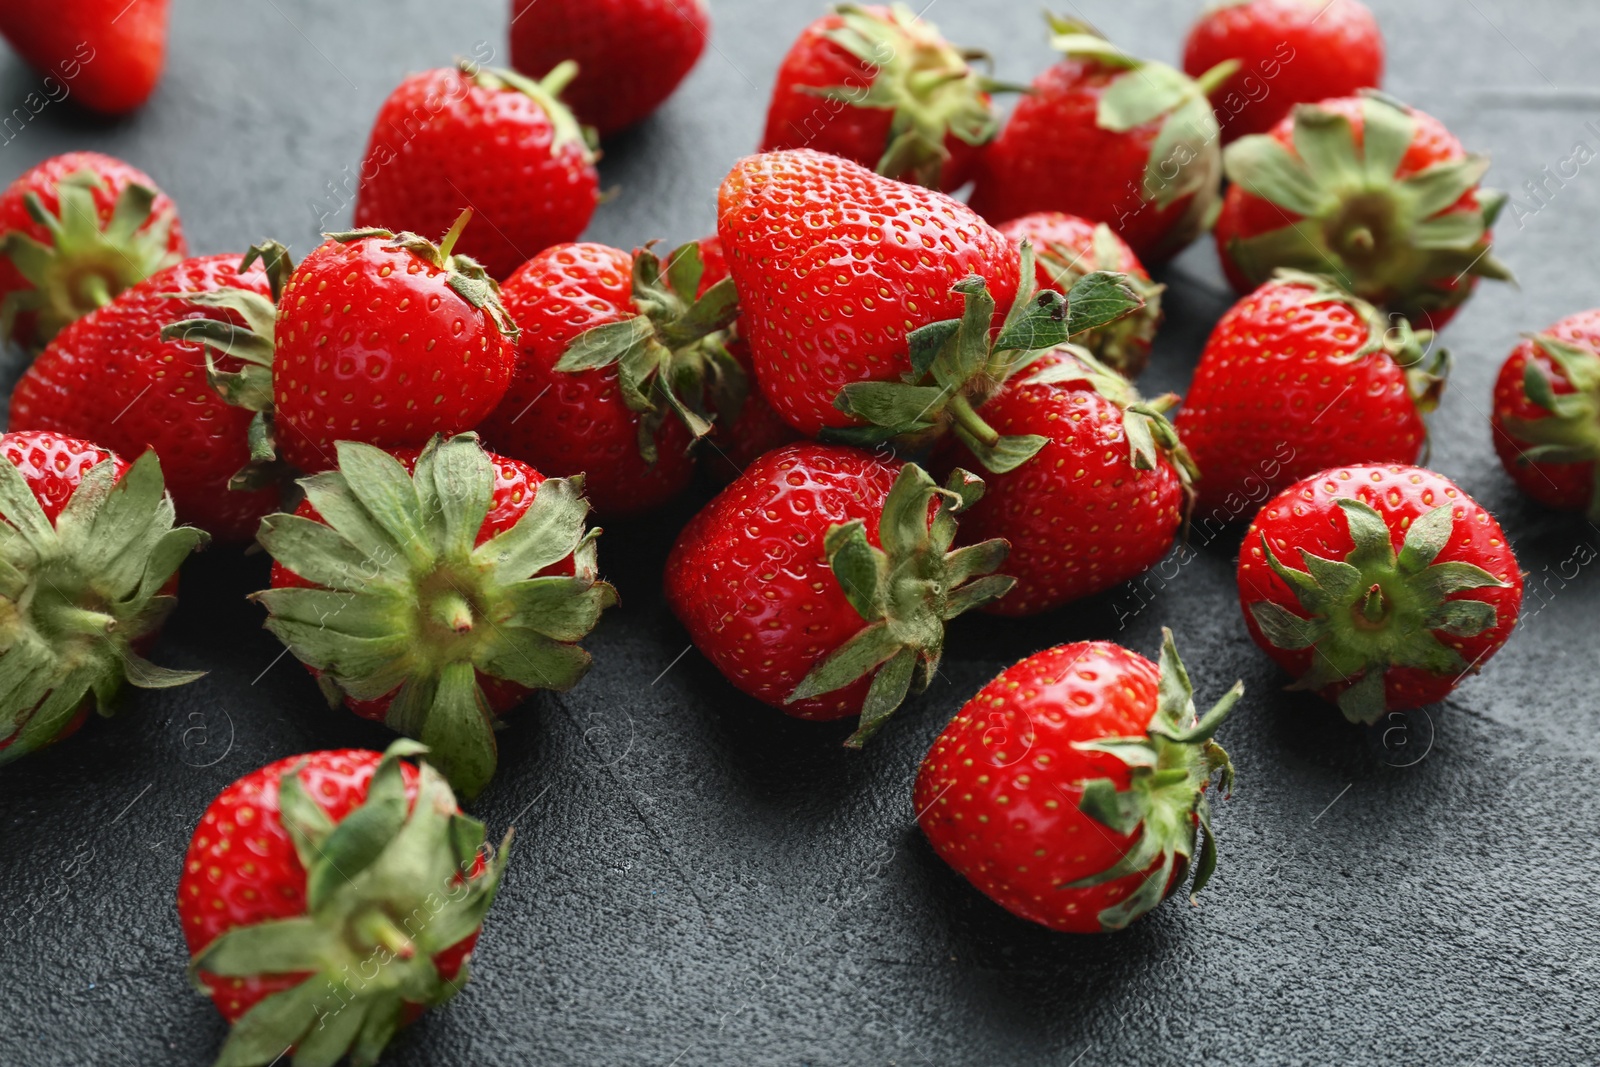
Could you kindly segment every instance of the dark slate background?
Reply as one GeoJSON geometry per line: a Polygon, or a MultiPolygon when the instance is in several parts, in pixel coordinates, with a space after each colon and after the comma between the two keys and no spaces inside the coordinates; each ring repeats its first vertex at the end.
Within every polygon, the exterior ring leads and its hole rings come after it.
{"type": "MultiPolygon", "coordinates": [[[[1600,151],[1600,85],[1592,62],[1600,9],[1568,0],[1373,0],[1391,44],[1389,89],[1436,115],[1496,162],[1490,179],[1516,196],[1495,237],[1522,285],[1486,287],[1446,333],[1461,366],[1436,421],[1435,464],[1501,517],[1529,574],[1530,600],[1508,648],[1442,706],[1363,732],[1284,684],[1244,633],[1231,584],[1239,532],[1207,537],[1145,581],[1035,621],[960,621],[940,680],[862,755],[840,748],[846,729],[799,724],[739,696],[693,651],[656,591],[668,540],[695,502],[647,522],[608,528],[600,558],[625,600],[590,640],[597,666],[573,694],[536,698],[503,732],[500,776],[474,809],[496,836],[514,821],[519,841],[463,995],[397,1040],[393,1064],[1089,1064],[1397,1062],[1475,1064],[1600,1063],[1600,944],[1595,901],[1600,833],[1600,702],[1595,699],[1600,530],[1522,502],[1492,457],[1486,416],[1493,373],[1519,335],[1594,304],[1600,165],[1571,167],[1536,200],[1523,187],[1559,169],[1579,140],[1600,151]],[[1239,770],[1239,790],[1217,813],[1223,866],[1197,909],[1175,899],[1117,937],[1057,936],[1008,916],[942,866],[916,832],[909,792],[920,755],[962,702],[1006,664],[1053,642],[1110,637],[1153,655],[1162,625],[1172,626],[1206,700],[1242,676],[1249,694],[1223,733],[1239,770]]],[[[212,671],[203,682],[161,697],[134,695],[122,716],[0,774],[0,1059],[9,1066],[206,1064],[224,1035],[213,1006],[188,990],[173,897],[188,836],[209,799],[231,780],[272,759],[320,747],[385,745],[385,731],[328,708],[242,596],[265,583],[265,560],[215,550],[185,571],[183,600],[154,659],[212,671]]],[[[0,145],[0,180],[71,147],[104,149],[143,166],[174,196],[197,254],[235,250],[274,234],[304,254],[322,229],[342,226],[371,115],[403,74],[488,48],[505,57],[505,3],[178,0],[167,77],[148,108],[115,124],[54,104],[0,145]]],[[[608,146],[604,180],[620,194],[600,210],[587,236],[619,245],[694,238],[714,225],[714,189],[733,160],[756,144],[776,62],[818,4],[720,0],[712,46],[682,90],[652,121],[608,146]]],[[[1146,387],[1182,389],[1208,328],[1230,302],[1208,242],[1167,271],[1169,318],[1146,387]]],[[[993,51],[1003,76],[1025,81],[1050,61],[1034,3],[945,0],[928,13],[956,40],[993,51]]],[[[1174,58],[1198,0],[1083,0],[1075,10],[1139,53],[1174,58]]],[[[8,55],[0,56],[0,111],[19,105],[39,80],[8,55]]]]}

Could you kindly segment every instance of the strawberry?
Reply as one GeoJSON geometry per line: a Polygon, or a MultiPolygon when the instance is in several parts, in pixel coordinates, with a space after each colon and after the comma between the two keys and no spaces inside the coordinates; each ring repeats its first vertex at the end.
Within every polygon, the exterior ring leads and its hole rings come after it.
{"type": "Polygon", "coordinates": [[[79,439],[31,430],[0,435],[0,765],[75,732],[91,706],[109,716],[124,682],[143,689],[183,685],[204,673],[164,670],[141,656],[175,601],[172,595],[179,564],[207,538],[199,529],[173,526],[173,507],[163,488],[159,460],[148,451],[130,466],[112,452],[79,439]]]}
{"type": "Polygon", "coordinates": [[[510,44],[513,67],[532,78],[543,78],[566,61],[576,61],[579,70],[564,94],[577,117],[605,136],[629,127],[655,111],[694,67],[709,39],[710,21],[706,0],[511,0],[510,44]]]}
{"type": "Polygon", "coordinates": [[[1197,81],[1161,63],[1133,58],[1082,25],[1051,16],[1052,45],[1065,58],[1036,78],[997,139],[982,152],[970,204],[985,218],[997,223],[1042,211],[1062,211],[1109,224],[1146,262],[1161,262],[1182,250],[1207,226],[1218,197],[1221,174],[1219,131],[1206,93],[1236,68],[1226,63],[1197,81]]]}
{"type": "Polygon", "coordinates": [[[107,114],[122,114],[138,108],[149,98],[161,74],[165,58],[169,0],[56,0],[49,5],[7,4],[0,8],[0,33],[24,60],[44,75],[58,75],[83,106],[107,114]]]}
{"type": "Polygon", "coordinates": [[[1265,494],[1329,467],[1357,462],[1416,463],[1428,439],[1422,416],[1438,406],[1450,360],[1428,331],[1417,332],[1401,317],[1392,326],[1376,308],[1321,277],[1280,270],[1274,279],[1240,301],[1217,323],[1202,353],[1176,425],[1204,476],[1200,484],[1201,504],[1239,516],[1241,499],[1263,500],[1265,494]]]}
{"type": "MultiPolygon", "coordinates": [[[[277,485],[242,492],[227,492],[232,475],[250,462],[250,412],[231,406],[204,384],[206,365],[202,350],[178,334],[162,340],[162,326],[176,321],[192,327],[195,319],[240,325],[244,320],[226,309],[197,307],[173,295],[176,290],[211,293],[231,288],[267,297],[267,277],[259,268],[242,274],[235,269],[240,257],[221,255],[187,260],[161,271],[68,326],[45,349],[19,381],[10,400],[10,425],[17,429],[36,429],[96,438],[103,445],[131,455],[152,448],[164,461],[167,485],[182,521],[201,527],[222,542],[250,542],[261,517],[278,506],[277,485]]],[[[237,359],[222,358],[219,364],[234,372],[242,366],[237,359]]]]}
{"type": "Polygon", "coordinates": [[[1192,77],[1230,60],[1238,62],[1240,70],[1211,93],[1226,142],[1248,134],[1265,134],[1298,104],[1352,95],[1359,90],[1380,86],[1384,67],[1384,41],[1373,13],[1359,0],[1222,0],[1211,5],[1193,25],[1186,40],[1183,67],[1192,77]]]}
{"type": "Polygon", "coordinates": [[[1001,87],[969,65],[983,54],[957,48],[902,2],[887,7],[843,3],[805,28],[779,66],[760,150],[808,148],[842,157],[892,177],[944,190],[955,190],[966,183],[978,148],[994,139],[1000,128],[988,94],[1001,87]]]}
{"type": "Polygon", "coordinates": [[[175,205],[143,172],[116,158],[92,152],[72,152],[47,159],[19,176],[0,195],[0,339],[9,339],[25,347],[41,347],[66,325],[186,254],[186,246],[175,205]]]}
{"type": "MultiPolygon", "coordinates": [[[[985,495],[962,519],[962,541],[974,543],[1001,537],[1012,544],[1006,570],[1017,579],[1011,594],[984,607],[991,613],[1014,616],[1038,614],[1117,585],[1158,563],[1171,547],[1190,505],[1195,468],[1163,412],[1178,401],[1174,394],[1146,404],[1127,381],[1083,350],[1066,346],[1037,360],[1007,389],[983,407],[983,416],[1003,435],[1043,437],[1047,442],[1039,452],[1011,471],[987,477],[985,495]]],[[[969,462],[970,453],[962,446],[941,453],[947,464],[969,462]]]]}
{"type": "Polygon", "coordinates": [[[582,480],[547,479],[524,464],[485,452],[472,434],[433,439],[423,450],[388,453],[367,444],[338,442],[338,469],[300,480],[307,496],[295,514],[264,518],[257,539],[276,561],[270,589],[254,595],[270,613],[266,625],[314,672],[332,704],[344,699],[359,713],[425,742],[458,792],[474,797],[493,775],[496,759],[493,719],[535,689],[569,690],[587,671],[591,658],[577,643],[616,599],[612,587],[596,579],[595,531],[585,534],[582,480]]]}
{"type": "Polygon", "coordinates": [[[681,533],[666,564],[665,596],[697,647],[739,690],[799,718],[825,721],[859,714],[860,726],[846,743],[857,748],[878,729],[913,687],[925,688],[941,660],[944,621],[1005,594],[1012,580],[993,574],[1005,557],[1005,541],[992,541],[953,551],[957,513],[981,496],[982,481],[957,470],[942,489],[916,464],[902,465],[850,447],[806,442],[781,448],[759,459],[697,515],[681,533]]]}
{"type": "Polygon", "coordinates": [[[1109,226],[1059,212],[1042,212],[1019,217],[997,228],[1016,242],[1031,241],[1035,252],[1038,287],[1068,294],[1076,282],[1093,271],[1119,272],[1145,306],[1122,319],[1093,330],[1076,340],[1104,364],[1131,378],[1141,373],[1148,363],[1151,344],[1163,319],[1160,297],[1166,286],[1154,283],[1131,248],[1109,226]]]}
{"type": "Polygon", "coordinates": [[[399,740],[384,753],[351,749],[314,752],[278,760],[233,782],[206,807],[189,845],[177,891],[177,911],[191,958],[188,975],[197,990],[209,996],[232,1028],[217,1063],[262,1066],[291,1056],[294,1063],[372,1065],[398,1029],[459,992],[484,919],[499,889],[512,833],[496,849],[485,841],[485,825],[461,814],[447,782],[426,762],[418,768],[402,759],[428,753],[420,743],[399,740]]]}
{"type": "Polygon", "coordinates": [[[1230,792],[1234,773],[1227,753],[1211,738],[1244,690],[1238,683],[1202,718],[1197,718],[1191,683],[1165,628],[1159,669],[1142,656],[1107,641],[1082,642],[1046,649],[1008,668],[969,701],[933,743],[918,772],[912,798],[924,833],[936,852],[984,894],[1017,916],[1063,932],[1090,933],[1120,930],[1172,894],[1193,864],[1192,896],[1206,886],[1217,863],[1206,788],[1219,772],[1224,793],[1230,792]]]}
{"type": "Polygon", "coordinates": [[[1548,507],[1586,511],[1591,521],[1600,522],[1600,429],[1600,310],[1590,310],[1567,317],[1545,332],[1522,341],[1501,367],[1494,390],[1494,408],[1491,418],[1496,449],[1503,466],[1524,493],[1548,507]]]}
{"type": "Polygon", "coordinates": [[[1281,266],[1329,275],[1357,296],[1432,330],[1440,329],[1471,294],[1479,277],[1509,280],[1511,272],[1490,253],[1490,231],[1505,201],[1504,194],[1478,187],[1489,165],[1487,156],[1467,155],[1457,139],[1434,118],[1376,92],[1298,106],[1268,134],[1242,138],[1227,148],[1224,162],[1231,184],[1214,232],[1228,278],[1242,294],[1267,280],[1281,266]]]}
{"type": "Polygon", "coordinates": [[[1422,468],[1395,464],[1333,468],[1291,485],[1260,510],[1245,537],[1238,565],[1238,587],[1247,625],[1256,643],[1297,679],[1290,689],[1314,691],[1337,706],[1351,722],[1373,723],[1387,711],[1410,709],[1441,700],[1503,645],[1516,623],[1524,588],[1516,560],[1497,521],[1448,479],[1422,468]]]}

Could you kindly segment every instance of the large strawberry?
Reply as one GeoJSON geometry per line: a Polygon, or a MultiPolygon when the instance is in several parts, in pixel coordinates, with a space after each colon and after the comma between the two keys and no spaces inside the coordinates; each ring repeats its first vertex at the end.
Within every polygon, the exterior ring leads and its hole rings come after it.
{"type": "Polygon", "coordinates": [[[1484,155],[1467,155],[1458,141],[1437,119],[1374,92],[1299,106],[1268,134],[1242,138],[1227,148],[1224,164],[1231,183],[1214,233],[1228,276],[1239,292],[1247,292],[1284,267],[1330,275],[1357,296],[1405,316],[1420,327],[1440,329],[1470,295],[1479,277],[1510,279],[1510,272],[1490,252],[1491,229],[1506,196],[1478,186],[1490,163],[1484,155]]]}
{"type": "Polygon", "coordinates": [[[616,599],[612,587],[596,578],[595,532],[585,533],[582,480],[547,479],[526,465],[485,452],[471,434],[436,439],[422,450],[390,454],[366,444],[339,442],[337,469],[301,480],[307,496],[295,515],[270,515],[260,524],[259,541],[276,560],[271,589],[255,595],[270,613],[267,626],[316,674],[331,702],[347,701],[354,710],[428,744],[456,789],[469,798],[481,790],[496,769],[494,719],[534,689],[569,690],[587,671],[591,658],[577,643],[616,599]]]}
{"type": "MultiPolygon", "coordinates": [[[[45,349],[19,381],[9,402],[12,429],[39,429],[92,438],[107,447],[129,455],[152,449],[163,459],[167,485],[182,521],[201,527],[221,541],[250,541],[261,517],[278,506],[279,492],[275,484],[248,491],[228,492],[231,477],[250,462],[250,412],[230,405],[205,384],[207,369],[203,350],[173,330],[163,340],[162,327],[174,322],[197,329],[196,320],[242,325],[243,319],[221,307],[198,307],[173,295],[176,290],[211,293],[226,288],[251,292],[264,300],[270,291],[263,271],[237,272],[238,256],[217,255],[186,260],[156,274],[68,326],[45,349]]],[[[231,372],[241,369],[238,359],[221,356],[218,368],[231,372]]]]}
{"type": "Polygon", "coordinates": [[[1196,715],[1192,686],[1166,629],[1159,665],[1110,642],[1080,642],[1044,650],[1005,670],[967,703],[931,746],[916,779],[913,800],[922,829],[936,852],[983,893],[1014,914],[1059,931],[1085,933],[1120,930],[1172,894],[1192,867],[1191,897],[1205,887],[1217,863],[1206,788],[1219,772],[1224,793],[1231,791],[1233,766],[1213,735],[1244,690],[1238,683],[1202,718],[1196,715]]]}
{"type": "Polygon", "coordinates": [[[1524,493],[1547,506],[1572,510],[1586,510],[1591,521],[1600,522],[1600,392],[1600,310],[1588,310],[1561,320],[1542,334],[1522,341],[1503,365],[1495,386],[1492,420],[1496,450],[1504,467],[1524,493]]]}
{"type": "Polygon", "coordinates": [[[50,4],[10,3],[0,6],[0,34],[41,74],[59,79],[83,106],[108,114],[121,114],[136,109],[148,99],[161,75],[165,57],[169,0],[54,0],[50,4]]]}
{"type": "Polygon", "coordinates": [[[1191,28],[1185,44],[1183,69],[1195,77],[1230,59],[1239,63],[1239,71],[1211,93],[1227,142],[1244,135],[1266,133],[1296,105],[1348,95],[1381,85],[1384,63],[1384,41],[1376,20],[1361,0],[1221,0],[1211,4],[1191,28]]]}
{"type": "Polygon", "coordinates": [[[1358,462],[1416,463],[1428,439],[1422,416],[1437,407],[1450,363],[1430,332],[1415,332],[1402,317],[1390,323],[1381,312],[1322,277],[1281,270],[1272,280],[1238,302],[1216,325],[1203,351],[1176,425],[1204,476],[1200,484],[1202,505],[1242,518],[1240,500],[1262,501],[1264,495],[1325,468],[1358,462]]]}
{"type": "Polygon", "coordinates": [[[1000,130],[988,93],[999,86],[969,65],[983,54],[956,48],[903,3],[884,6],[843,3],[805,28],[779,66],[760,150],[807,148],[847,158],[882,174],[950,191],[966,184],[978,147],[991,141],[1000,130]]]}
{"type": "Polygon", "coordinates": [[[1516,560],[1499,523],[1448,479],[1418,467],[1370,465],[1330,469],[1290,486],[1260,510],[1244,539],[1238,566],[1238,590],[1251,637],[1296,679],[1292,689],[1313,691],[1332,702],[1353,722],[1373,723],[1387,710],[1406,710],[1441,700],[1503,645],[1516,623],[1524,587],[1516,560]]]}
{"type": "Polygon", "coordinates": [[[971,202],[974,209],[995,223],[1042,211],[1062,211],[1109,224],[1147,262],[1160,262],[1182,250],[1207,226],[1218,199],[1222,169],[1218,126],[1206,93],[1236,68],[1226,63],[1197,81],[1160,62],[1137,60],[1083,26],[1051,16],[1052,45],[1064,58],[1033,81],[1030,93],[1022,98],[999,137],[983,151],[971,202]]]}
{"type": "Polygon", "coordinates": [[[563,95],[580,119],[605,136],[630,126],[654,112],[693,68],[709,39],[710,21],[706,0],[511,0],[510,55],[516,69],[533,78],[543,78],[568,60],[577,62],[578,71],[563,95]]]}
{"type": "Polygon", "coordinates": [[[163,688],[190,682],[204,673],[172,671],[152,665],[140,655],[173,605],[173,579],[184,558],[207,539],[200,529],[173,526],[173,507],[163,488],[159,460],[148,451],[130,466],[111,452],[84,441],[43,432],[14,432],[0,435],[0,765],[51,743],[77,730],[91,706],[109,716],[124,682],[140,688],[163,688]]]}
{"type": "Polygon", "coordinates": [[[18,177],[0,195],[0,337],[27,346],[42,346],[67,324],[186,254],[186,246],[175,205],[143,172],[118,159],[95,152],[70,152],[41,162],[18,177]]]}
{"type": "Polygon", "coordinates": [[[800,443],[774,451],[754,463],[690,522],[674,546],[666,566],[666,597],[696,645],[735,686],[759,700],[801,718],[823,720],[860,715],[860,726],[846,744],[859,747],[914,688],[926,687],[942,656],[945,621],[1006,593],[1013,581],[993,574],[1005,557],[1005,541],[991,541],[953,551],[957,512],[979,499],[983,482],[957,470],[942,489],[920,468],[845,446],[800,443]]]}
{"type": "Polygon", "coordinates": [[[432,234],[445,232],[466,208],[482,216],[479,225],[458,241],[460,252],[476,258],[495,279],[503,278],[527,259],[550,245],[575,240],[587,225],[598,201],[597,155],[586,140],[586,134],[558,96],[576,68],[569,62],[537,82],[508,70],[482,69],[465,62],[460,68],[443,68],[409,76],[385,101],[374,121],[354,210],[354,226],[432,234]]]}
{"type": "Polygon", "coordinates": [[[213,1001],[232,1028],[217,1063],[247,1065],[349,1063],[370,1067],[399,1028],[455,995],[467,979],[467,964],[504,872],[511,832],[496,849],[486,841],[485,825],[461,814],[448,784],[430,765],[404,762],[428,752],[416,742],[398,741],[384,753],[347,749],[290,756],[253,771],[228,786],[206,807],[189,845],[177,891],[177,912],[190,955],[189,980],[213,1001]]]}

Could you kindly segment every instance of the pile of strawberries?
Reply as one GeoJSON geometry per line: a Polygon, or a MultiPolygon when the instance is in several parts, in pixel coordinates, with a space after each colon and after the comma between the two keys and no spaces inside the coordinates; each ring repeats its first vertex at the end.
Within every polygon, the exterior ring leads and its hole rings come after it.
{"type": "MultiPolygon", "coordinates": [[[[663,579],[668,601],[700,651],[744,694],[805,720],[855,719],[858,748],[938,670],[948,621],[970,611],[1036,616],[1117,586],[1163,560],[1190,523],[1247,523],[1238,563],[1239,600],[1250,636],[1293,677],[1359,723],[1440,700],[1503,645],[1517,621],[1523,579],[1499,524],[1451,481],[1419,465],[1450,363],[1436,336],[1482,278],[1509,278],[1490,247],[1501,195],[1479,186],[1487,166],[1434,119],[1381,93],[1382,39],[1360,3],[1242,0],[1209,11],[1192,30],[1183,71],[1131,56],[1080,23],[1050,19],[1055,61],[1001,120],[993,95],[1012,90],[907,8],[842,5],[804,30],[779,68],[761,151],[734,164],[717,194],[717,232],[675,249],[577,243],[599,200],[596,140],[649,114],[695,64],[709,27],[700,2],[620,0],[583,4],[514,2],[513,71],[456,66],[410,76],[380,109],[364,163],[354,223],[299,260],[269,240],[241,255],[189,257],[175,207],[147,175],[87,151],[44,161],[0,195],[0,327],[38,355],[12,395],[0,481],[0,762],[61,740],[128,686],[171,687],[193,679],[145,660],[188,553],[207,540],[263,547],[276,561],[259,601],[267,625],[310,670],[328,699],[404,734],[387,752],[327,751],[281,760],[229,786],[200,820],[177,895],[195,982],[235,1025],[219,1064],[373,1062],[397,1028],[455,992],[507,857],[459,807],[496,773],[496,719],[537,689],[568,690],[591,666],[581,642],[618,596],[601,577],[590,518],[645,515],[707,479],[724,487],[677,535],[663,579]],[[1164,292],[1147,272],[1209,230],[1241,299],[1214,328],[1185,399],[1139,395],[1164,292]]],[[[1215,868],[1209,785],[1234,773],[1215,735],[1242,688],[1202,715],[1169,631],[1155,662],[1103,640],[1053,647],[1024,658],[974,696],[932,744],[913,801],[935,851],[1004,908],[1059,931],[1117,930],[1215,868]]],[[[1510,355],[1495,390],[1492,433],[1508,474],[1538,502],[1600,518],[1600,310],[1532,335],[1510,355]]]]}

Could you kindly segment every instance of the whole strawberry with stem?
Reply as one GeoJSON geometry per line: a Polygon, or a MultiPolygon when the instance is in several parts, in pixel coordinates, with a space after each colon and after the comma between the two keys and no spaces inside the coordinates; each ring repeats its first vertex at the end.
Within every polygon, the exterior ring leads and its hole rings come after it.
{"type": "Polygon", "coordinates": [[[801,719],[828,720],[860,715],[859,727],[846,743],[859,748],[913,690],[925,689],[941,661],[946,621],[1005,594],[1013,580],[994,574],[1005,558],[1006,543],[996,540],[954,550],[957,515],[981,497],[982,481],[958,469],[941,488],[916,464],[900,464],[855,448],[806,442],[779,449],[759,459],[685,526],[667,559],[666,598],[699,649],[739,690],[801,719]]]}
{"type": "Polygon", "coordinates": [[[1429,437],[1423,417],[1437,408],[1451,363],[1431,331],[1416,331],[1399,315],[1388,316],[1324,277],[1280,269],[1272,280],[1238,302],[1216,325],[1202,353],[1176,425],[1204,476],[1199,485],[1201,506],[1241,518],[1241,505],[1324,469],[1359,462],[1414,464],[1424,452],[1429,437]]]}
{"type": "Polygon", "coordinates": [[[164,66],[170,0],[58,0],[47,7],[24,4],[7,4],[0,11],[0,33],[25,61],[47,78],[53,76],[67,85],[70,97],[83,106],[108,115],[120,115],[140,107],[153,92],[164,66]]]}
{"type": "Polygon", "coordinates": [[[1407,710],[1442,700],[1502,646],[1515,625],[1522,598],[1523,580],[1508,541],[1496,520],[1448,479],[1422,468],[1398,465],[1368,465],[1329,469],[1288,487],[1261,510],[1244,538],[1238,566],[1238,587],[1247,625],[1254,641],[1296,679],[1290,689],[1312,691],[1338,706],[1349,721],[1372,724],[1387,711],[1407,710]]]}
{"type": "Polygon", "coordinates": [[[1591,522],[1600,522],[1600,310],[1588,310],[1563,319],[1548,330],[1521,342],[1502,366],[1495,385],[1492,421],[1496,450],[1503,466],[1524,493],[1544,505],[1567,510],[1584,510],[1591,522]]]}
{"type": "Polygon", "coordinates": [[[382,753],[350,749],[312,752],[279,760],[235,780],[206,807],[187,850],[175,901],[188,950],[190,983],[210,997],[232,1028],[216,1062],[235,1065],[267,1065],[289,1056],[295,1064],[374,1064],[398,1029],[453,997],[467,980],[467,964],[504,873],[512,832],[494,849],[481,823],[462,814],[447,782],[431,765],[406,762],[428,753],[426,746],[402,739],[382,753]]]}
{"type": "Polygon", "coordinates": [[[1353,95],[1359,90],[1381,86],[1385,51],[1382,33],[1370,9],[1359,0],[1222,0],[1212,3],[1191,28],[1185,43],[1183,68],[1195,78],[1226,61],[1238,62],[1238,71],[1210,93],[1226,140],[1270,131],[1297,104],[1353,95]]]}
{"type": "Polygon", "coordinates": [[[1082,642],[1046,649],[1008,668],[969,701],[933,743],[918,772],[912,799],[923,831],[936,852],[986,896],[1021,918],[1067,933],[1119,931],[1173,893],[1192,869],[1191,899],[1207,884],[1215,869],[1217,855],[1206,788],[1217,774],[1226,796],[1235,776],[1228,754],[1212,738],[1244,690],[1238,682],[1204,717],[1197,716],[1190,679],[1165,628],[1159,666],[1112,642],[1082,642]]]}
{"type": "Polygon", "coordinates": [[[1225,162],[1230,185],[1214,232],[1226,273],[1239,292],[1248,292],[1283,267],[1328,275],[1357,296],[1428,329],[1440,329],[1470,295],[1479,277],[1509,281],[1511,274],[1491,253],[1491,231],[1506,196],[1478,185],[1490,165],[1487,156],[1466,154],[1460,143],[1437,119],[1375,92],[1299,106],[1267,134],[1242,138],[1227,148],[1225,162]]]}
{"type": "Polygon", "coordinates": [[[264,518],[257,538],[275,560],[271,588],[254,596],[270,613],[266,625],[314,672],[331,703],[348,702],[354,710],[426,743],[456,790],[470,798],[482,790],[498,762],[493,720],[535,689],[566,691],[588,671],[591,656],[577,644],[616,599],[613,588],[597,578],[595,531],[586,531],[581,479],[548,479],[521,463],[485,452],[472,434],[433,439],[423,450],[391,453],[352,441],[337,444],[338,468],[300,480],[306,497],[296,513],[264,518]]]}
{"type": "Polygon", "coordinates": [[[187,251],[176,207],[145,173],[118,159],[95,152],[69,152],[43,161],[19,176],[0,195],[0,337],[26,347],[40,348],[69,323],[111,300],[114,296],[183,257],[187,251]]]}
{"type": "Polygon", "coordinates": [[[130,466],[114,453],[82,440],[34,430],[0,434],[0,765],[74,733],[92,707],[102,715],[112,715],[122,687],[167,688],[195,680],[205,672],[173,671],[150,664],[142,654],[174,604],[175,573],[188,554],[207,540],[202,530],[174,526],[172,502],[164,491],[159,460],[148,451],[130,466]]]}
{"type": "Polygon", "coordinates": [[[513,67],[531,78],[544,78],[566,61],[575,61],[579,70],[562,94],[577,116],[604,137],[633,125],[655,111],[693,69],[710,37],[710,17],[706,0],[511,0],[510,44],[513,67]]]}
{"type": "Polygon", "coordinates": [[[508,70],[484,68],[465,62],[460,67],[437,69],[409,76],[385,101],[374,121],[354,209],[354,226],[429,234],[446,232],[465,209],[478,214],[480,223],[457,241],[461,253],[476,259],[495,280],[509,275],[518,265],[550,245],[575,240],[587,225],[599,200],[597,157],[586,132],[559,97],[578,69],[565,62],[537,81],[508,70]]]}
{"type": "Polygon", "coordinates": [[[1218,200],[1222,171],[1218,125],[1206,95],[1237,68],[1226,63],[1195,80],[1164,64],[1132,57],[1081,24],[1051,16],[1052,45],[1064,58],[1036,78],[997,139],[983,150],[971,199],[973,208],[995,224],[1042,211],[1062,211],[1109,224],[1146,263],[1163,262],[1183,249],[1208,226],[1218,200]]]}
{"type": "Polygon", "coordinates": [[[980,73],[971,64],[987,58],[983,53],[957,48],[903,2],[886,6],[843,3],[805,28],[779,66],[760,150],[806,148],[839,156],[894,178],[945,190],[955,190],[967,182],[978,148],[997,136],[1000,125],[989,97],[992,90],[1007,88],[980,73]]]}
{"type": "MultiPolygon", "coordinates": [[[[224,307],[200,307],[172,294],[237,289],[266,300],[270,293],[267,277],[259,268],[240,273],[237,254],[188,259],[157,273],[69,325],[43,351],[19,381],[11,396],[9,422],[14,429],[37,429],[90,438],[125,455],[152,449],[163,459],[166,482],[181,521],[200,527],[224,543],[252,541],[260,517],[277,508],[280,493],[275,483],[249,491],[228,491],[233,474],[250,463],[250,412],[230,405],[206,384],[208,365],[201,345],[184,340],[185,331],[216,329],[194,325],[198,320],[241,327],[245,319],[224,307]],[[176,321],[182,328],[162,336],[163,327],[176,321]]],[[[236,357],[220,356],[215,360],[222,373],[238,372],[244,366],[236,357]]]]}

